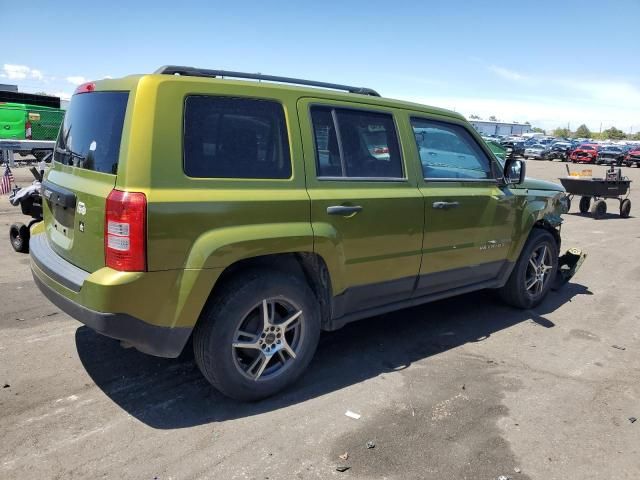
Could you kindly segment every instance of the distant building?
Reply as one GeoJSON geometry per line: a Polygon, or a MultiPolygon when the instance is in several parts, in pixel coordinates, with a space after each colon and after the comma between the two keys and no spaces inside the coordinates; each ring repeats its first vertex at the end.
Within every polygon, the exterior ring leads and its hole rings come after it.
{"type": "Polygon", "coordinates": [[[14,92],[18,92],[18,87],[17,85],[1,84],[0,85],[0,91],[14,92]]]}
{"type": "Polygon", "coordinates": [[[515,122],[511,123],[507,122],[490,121],[476,120],[469,120],[472,126],[482,135],[520,135],[531,132],[532,127],[528,124],[524,124],[515,122]]]}

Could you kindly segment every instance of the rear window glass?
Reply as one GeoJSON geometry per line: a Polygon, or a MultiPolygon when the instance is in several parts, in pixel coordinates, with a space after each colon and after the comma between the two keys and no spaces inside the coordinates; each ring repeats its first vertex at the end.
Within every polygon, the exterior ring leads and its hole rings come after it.
{"type": "Polygon", "coordinates": [[[124,119],[128,97],[128,92],[93,92],[74,95],[71,101],[59,133],[54,159],[61,163],[89,170],[107,173],[116,174],[124,119]]]}
{"type": "Polygon", "coordinates": [[[188,96],[185,103],[184,130],[184,171],[189,177],[210,178],[241,178],[286,179],[291,177],[291,165],[284,113],[282,105],[273,101],[207,96],[188,96]]]}
{"type": "Polygon", "coordinates": [[[383,178],[403,178],[402,161],[393,118],[390,114],[359,110],[322,107],[312,107],[311,114],[315,139],[318,177],[383,178]]]}

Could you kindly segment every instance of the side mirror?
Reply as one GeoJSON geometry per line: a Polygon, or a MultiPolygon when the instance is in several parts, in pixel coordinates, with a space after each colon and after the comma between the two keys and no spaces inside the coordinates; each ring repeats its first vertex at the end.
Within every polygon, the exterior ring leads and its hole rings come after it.
{"type": "Polygon", "coordinates": [[[526,175],[526,163],[521,160],[512,160],[506,162],[504,167],[503,176],[506,184],[520,184],[524,182],[526,175]]]}

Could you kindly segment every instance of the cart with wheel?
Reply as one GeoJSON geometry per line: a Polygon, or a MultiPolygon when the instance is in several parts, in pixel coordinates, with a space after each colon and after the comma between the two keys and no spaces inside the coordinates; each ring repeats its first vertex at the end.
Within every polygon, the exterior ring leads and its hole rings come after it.
{"type": "Polygon", "coordinates": [[[615,199],[619,201],[619,208],[620,216],[626,218],[630,216],[631,202],[629,196],[631,180],[626,177],[622,176],[621,169],[615,170],[612,168],[606,172],[605,178],[587,178],[572,176],[560,178],[560,180],[567,193],[570,205],[574,196],[580,196],[579,209],[581,213],[586,213],[590,211],[593,216],[598,219],[604,217],[607,211],[606,199],[615,199]]]}
{"type": "Polygon", "coordinates": [[[41,185],[44,169],[44,165],[39,172],[34,166],[30,170],[36,180],[30,185],[23,188],[16,187],[10,195],[9,200],[13,206],[20,206],[23,214],[32,217],[32,220],[26,225],[22,223],[15,223],[11,225],[9,233],[11,243],[14,250],[21,253],[29,253],[30,230],[33,225],[43,220],[42,204],[41,185]]]}

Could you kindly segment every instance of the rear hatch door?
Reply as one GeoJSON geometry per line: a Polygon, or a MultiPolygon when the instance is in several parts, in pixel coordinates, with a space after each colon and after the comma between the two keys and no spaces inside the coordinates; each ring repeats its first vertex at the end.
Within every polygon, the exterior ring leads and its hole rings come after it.
{"type": "Polygon", "coordinates": [[[124,120],[128,99],[128,92],[94,92],[73,95],[61,127],[54,154],[54,164],[43,184],[43,200],[45,231],[51,248],[60,256],[85,271],[92,272],[104,266],[104,223],[106,198],[115,186],[124,120]]]}

